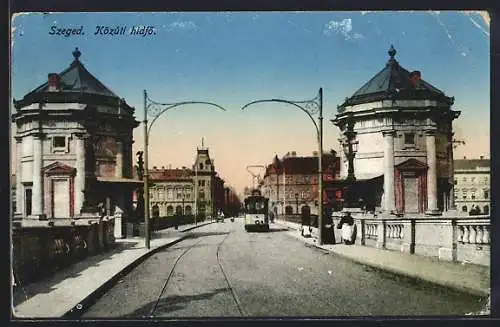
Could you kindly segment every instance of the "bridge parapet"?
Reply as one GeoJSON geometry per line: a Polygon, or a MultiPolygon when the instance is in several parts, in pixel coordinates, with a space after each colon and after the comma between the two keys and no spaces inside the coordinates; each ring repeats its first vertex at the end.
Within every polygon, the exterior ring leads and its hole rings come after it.
{"type": "MultiPolygon", "coordinates": [[[[356,243],[360,245],[398,251],[411,254],[423,255],[449,261],[466,262],[490,267],[491,247],[491,223],[490,216],[485,215],[477,216],[465,216],[461,215],[432,217],[420,215],[399,217],[378,215],[363,213],[352,213],[356,226],[356,243]]],[[[333,213],[334,221],[338,222],[343,213],[333,213]]]]}

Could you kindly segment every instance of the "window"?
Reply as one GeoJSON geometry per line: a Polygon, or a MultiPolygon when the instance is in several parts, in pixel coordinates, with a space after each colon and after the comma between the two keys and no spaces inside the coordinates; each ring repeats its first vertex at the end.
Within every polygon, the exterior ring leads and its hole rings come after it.
{"type": "Polygon", "coordinates": [[[489,215],[489,206],[485,205],[483,208],[484,213],[485,215],[489,215]]]}
{"type": "Polygon", "coordinates": [[[404,133],[404,144],[407,145],[415,145],[415,133],[404,133]]]}
{"type": "Polygon", "coordinates": [[[484,190],[483,193],[484,191],[483,196],[484,194],[484,199],[489,199],[489,190],[484,190]]]}
{"type": "Polygon", "coordinates": [[[56,148],[65,148],[66,146],[66,137],[64,136],[54,136],[53,139],[53,147],[56,148]]]}
{"type": "Polygon", "coordinates": [[[466,183],[467,182],[467,178],[465,177],[463,177],[462,180],[463,183],[466,183]]]}
{"type": "Polygon", "coordinates": [[[32,214],[32,189],[30,188],[26,188],[25,191],[25,212],[26,216],[28,216],[32,214]]]}
{"type": "Polygon", "coordinates": [[[455,177],[454,181],[454,185],[457,185],[458,181],[455,177]]]}
{"type": "Polygon", "coordinates": [[[203,188],[205,185],[205,181],[204,180],[200,180],[199,182],[198,180],[198,186],[202,186],[203,188]]]}
{"type": "Polygon", "coordinates": [[[467,199],[467,191],[468,190],[464,189],[462,191],[462,197],[463,199],[467,199]]]}
{"type": "Polygon", "coordinates": [[[201,200],[205,199],[205,192],[204,191],[200,191],[199,193],[199,197],[201,200]]]}
{"type": "Polygon", "coordinates": [[[462,209],[463,212],[467,212],[467,206],[463,206],[462,209]]]}
{"type": "Polygon", "coordinates": [[[200,163],[199,165],[199,169],[202,170],[203,170],[203,166],[204,168],[203,163],[200,163]]]}
{"type": "Polygon", "coordinates": [[[170,187],[167,191],[167,198],[169,199],[173,199],[173,189],[171,188],[170,187]]]}
{"type": "Polygon", "coordinates": [[[472,183],[476,182],[475,181],[475,177],[472,177],[471,180],[472,183]]]}

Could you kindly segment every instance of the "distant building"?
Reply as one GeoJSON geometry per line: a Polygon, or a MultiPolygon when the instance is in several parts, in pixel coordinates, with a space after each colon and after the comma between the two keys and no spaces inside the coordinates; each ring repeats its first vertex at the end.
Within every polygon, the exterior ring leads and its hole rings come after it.
{"type": "MultiPolygon", "coordinates": [[[[132,154],[133,130],[140,123],[134,119],[134,109],[104,85],[86,69],[80,59],[80,52],[77,47],[73,53],[74,58],[69,67],[60,73],[50,73],[46,82],[27,94],[20,100],[13,100],[16,111],[11,117],[17,128],[15,137],[17,145],[16,158],[16,216],[28,219],[42,219],[79,218],[84,210],[95,210],[99,203],[105,207],[107,216],[119,213],[125,220],[132,212],[132,189],[143,183],[132,179],[132,154]]],[[[121,220],[117,219],[115,233],[120,235],[121,220]]]]}
{"type": "Polygon", "coordinates": [[[490,203],[491,199],[490,186],[490,160],[480,156],[480,159],[460,159],[454,160],[454,167],[455,201],[457,209],[465,213],[469,213],[473,209],[477,207],[481,211],[478,213],[487,215],[490,214],[490,203]]]}
{"type": "Polygon", "coordinates": [[[150,181],[150,209],[151,217],[161,217],[172,216],[176,214],[186,215],[211,216],[218,210],[224,209],[224,181],[220,178],[215,170],[214,162],[210,157],[208,148],[198,148],[194,164],[191,169],[184,167],[180,169],[175,169],[162,167],[161,169],[155,167],[149,171],[150,181]]]}
{"type": "MultiPolygon", "coordinates": [[[[270,199],[270,208],[276,208],[278,214],[292,214],[301,213],[304,209],[314,213],[317,211],[319,195],[318,184],[318,159],[316,151],[309,157],[298,157],[295,151],[291,151],[281,158],[277,170],[275,163],[268,164],[262,182],[262,194],[270,199]]],[[[332,150],[330,153],[323,153],[323,171],[324,191],[323,198],[325,204],[329,204],[333,206],[335,199],[335,190],[331,188],[331,182],[339,177],[340,158],[336,156],[336,152],[332,150]]]]}
{"type": "MultiPolygon", "coordinates": [[[[419,71],[409,71],[402,67],[395,58],[396,50],[391,46],[388,52],[389,58],[385,67],[338,107],[338,112],[332,122],[340,129],[342,136],[340,141],[342,145],[351,144],[358,147],[354,157],[354,175],[358,192],[357,196],[363,199],[367,207],[372,209],[379,208],[386,213],[435,214],[454,209],[453,184],[453,142],[452,121],[460,116],[460,111],[451,110],[455,100],[422,79],[419,71]]],[[[341,177],[345,180],[348,170],[348,161],[346,153],[341,153],[341,177]]]]}

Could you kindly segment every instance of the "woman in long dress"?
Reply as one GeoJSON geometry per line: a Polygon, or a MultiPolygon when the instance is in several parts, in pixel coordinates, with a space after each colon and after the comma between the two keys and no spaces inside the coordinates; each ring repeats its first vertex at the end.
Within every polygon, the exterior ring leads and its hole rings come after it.
{"type": "Polygon", "coordinates": [[[345,245],[350,245],[354,243],[353,235],[354,233],[354,220],[348,211],[341,219],[338,225],[337,226],[338,229],[341,229],[342,233],[342,237],[341,238],[345,245]]]}

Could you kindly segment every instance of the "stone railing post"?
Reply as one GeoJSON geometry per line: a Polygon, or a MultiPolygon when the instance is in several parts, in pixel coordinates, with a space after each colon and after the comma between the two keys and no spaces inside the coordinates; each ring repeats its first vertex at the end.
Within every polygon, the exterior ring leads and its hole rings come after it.
{"type": "Polygon", "coordinates": [[[366,235],[366,224],[364,219],[360,219],[358,226],[359,226],[359,232],[358,230],[359,238],[359,243],[363,246],[365,245],[366,235]]]}
{"type": "Polygon", "coordinates": [[[411,219],[408,221],[406,221],[402,224],[404,225],[403,232],[403,243],[401,247],[401,252],[405,252],[407,253],[414,254],[415,252],[415,219],[411,219]]]}
{"type": "Polygon", "coordinates": [[[449,221],[442,224],[444,225],[443,232],[443,244],[440,244],[440,247],[438,251],[438,255],[439,259],[451,261],[457,261],[457,250],[458,234],[457,219],[452,219],[449,221]]]}
{"type": "Polygon", "coordinates": [[[376,247],[379,248],[385,248],[386,240],[386,234],[385,236],[386,230],[386,221],[383,219],[382,219],[378,222],[377,227],[377,240],[376,247]]]}

